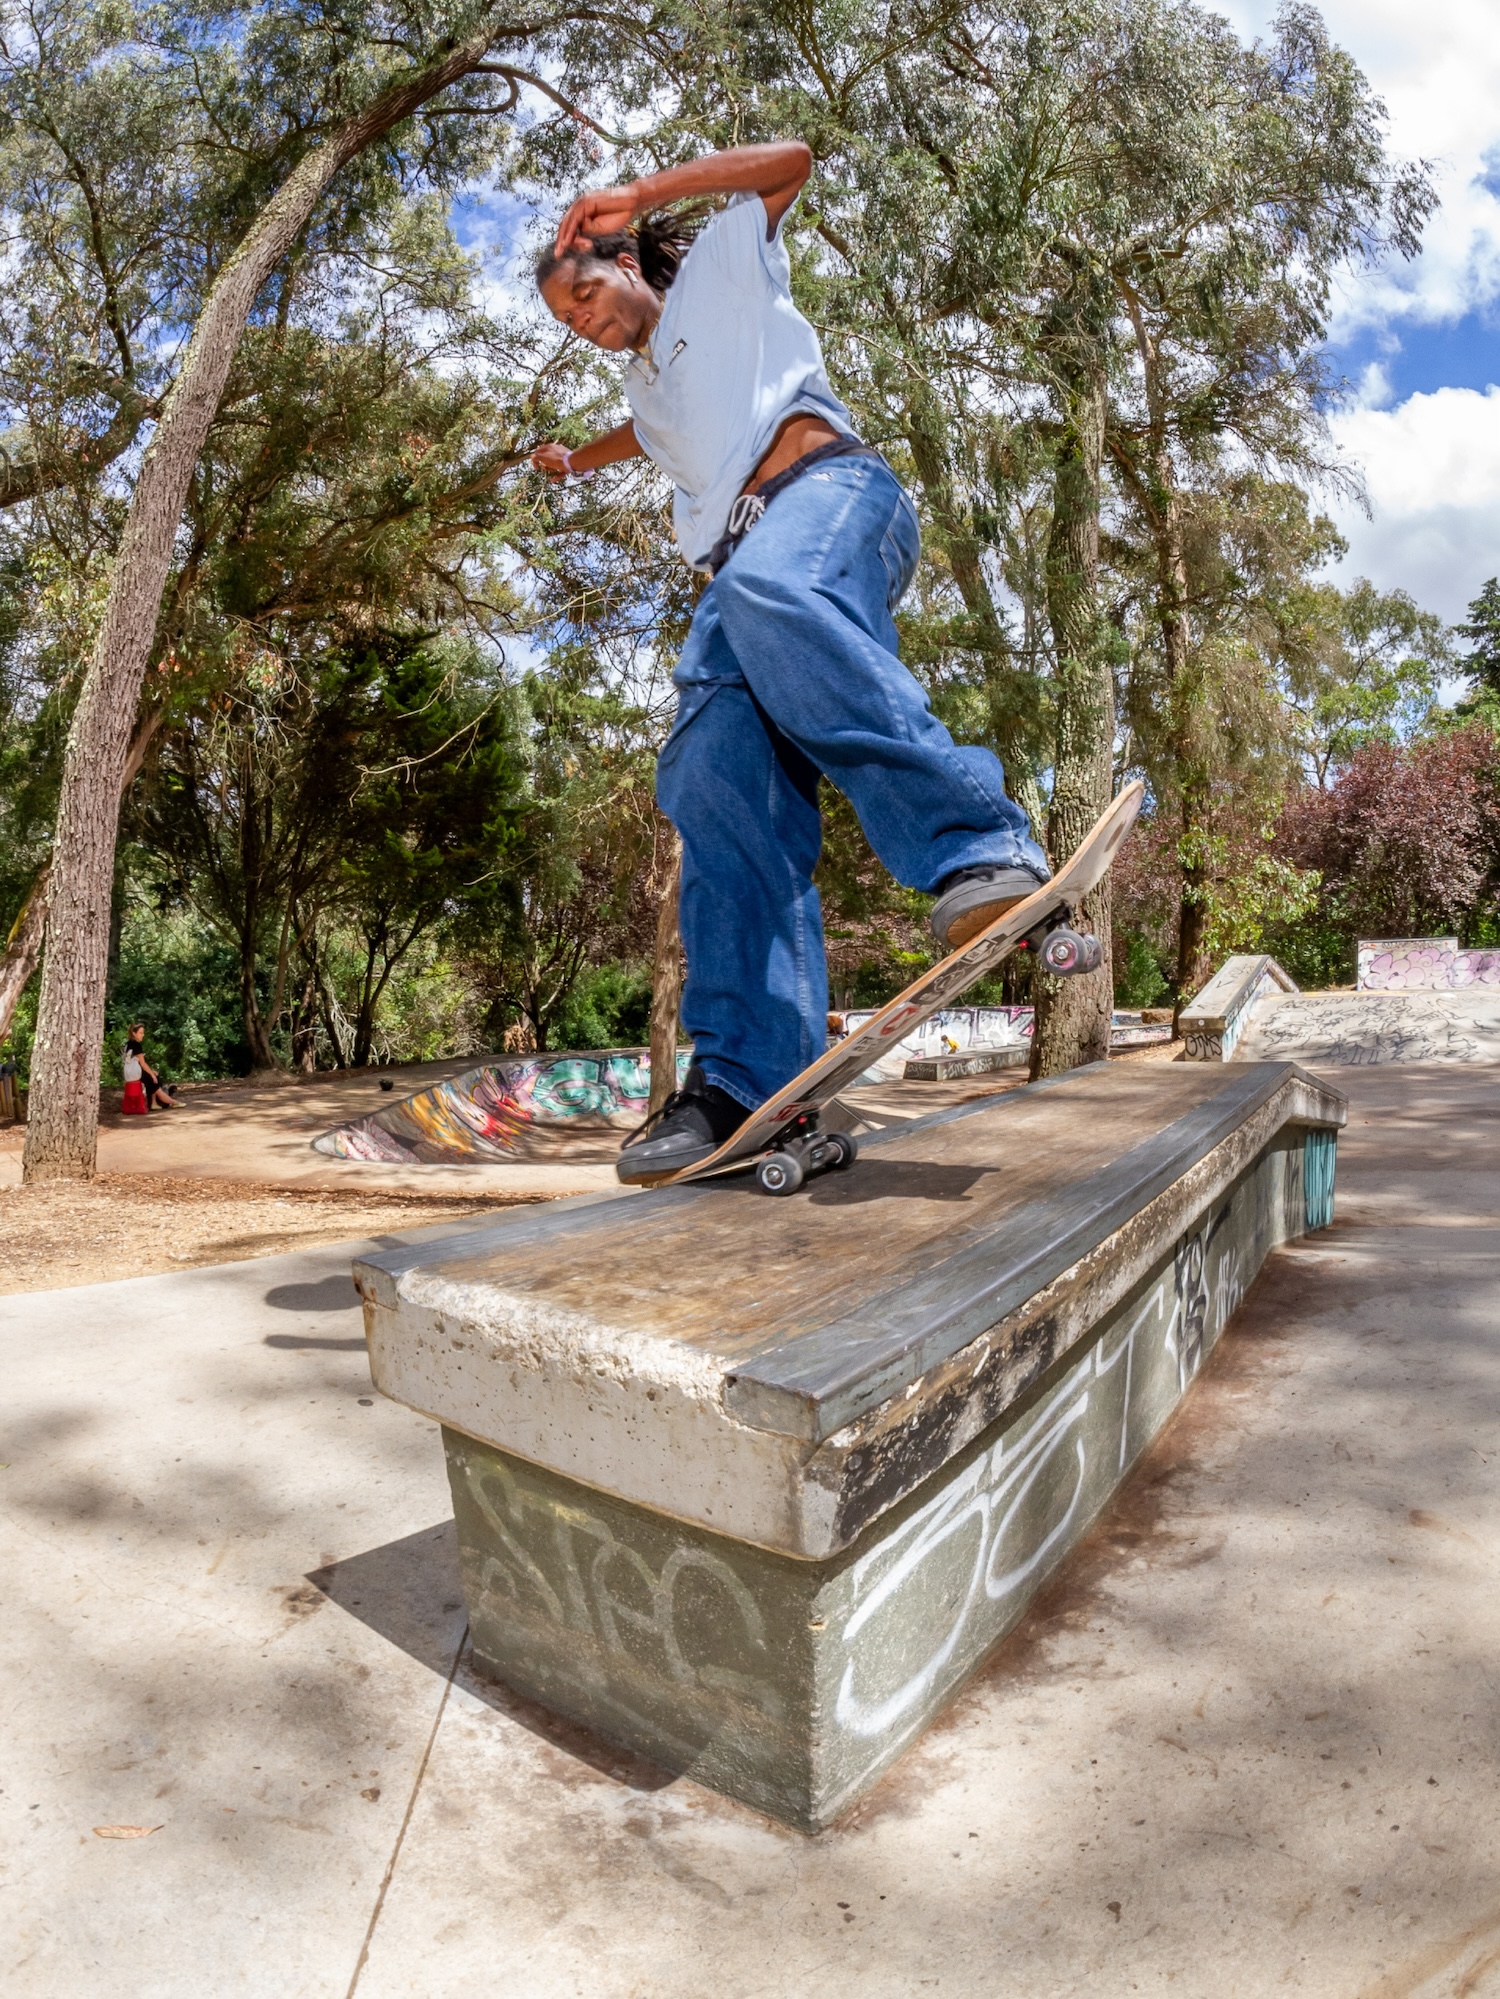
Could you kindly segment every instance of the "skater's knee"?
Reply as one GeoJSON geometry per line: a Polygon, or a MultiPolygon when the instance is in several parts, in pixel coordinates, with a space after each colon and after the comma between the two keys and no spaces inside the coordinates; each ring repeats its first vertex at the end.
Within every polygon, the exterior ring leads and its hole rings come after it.
{"type": "Polygon", "coordinates": [[[659,757],[656,776],[656,801],[684,839],[690,839],[696,830],[710,829],[725,817],[731,765],[718,734],[704,715],[689,726],[676,730],[659,757]]]}

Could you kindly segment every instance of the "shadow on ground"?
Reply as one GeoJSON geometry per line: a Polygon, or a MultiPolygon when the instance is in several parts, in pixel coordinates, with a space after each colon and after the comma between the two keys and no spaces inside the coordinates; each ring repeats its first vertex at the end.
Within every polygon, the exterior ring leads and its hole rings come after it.
{"type": "Polygon", "coordinates": [[[338,1272],[315,1282],[291,1283],[273,1286],[264,1293],[264,1302],[272,1308],[285,1311],[328,1312],[358,1309],[361,1300],[348,1272],[338,1272]]]}
{"type": "MultiPolygon", "coordinates": [[[[470,1651],[463,1607],[455,1521],[451,1520],[309,1573],[305,1579],[327,1598],[445,1680],[451,1675],[475,1699],[520,1726],[565,1758],[636,1792],[657,1792],[677,1781],[675,1774],[524,1696],[478,1669],[470,1651]]],[[[576,1781],[582,1771],[555,1762],[551,1772],[565,1787],[576,1781]]]]}

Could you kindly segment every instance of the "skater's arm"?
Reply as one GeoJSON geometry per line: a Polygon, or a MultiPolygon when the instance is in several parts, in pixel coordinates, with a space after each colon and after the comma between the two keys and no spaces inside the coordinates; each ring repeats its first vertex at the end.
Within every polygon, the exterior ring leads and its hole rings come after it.
{"type": "Polygon", "coordinates": [[[562,256],[581,239],[602,236],[630,226],[636,216],[683,199],[746,192],[761,196],[772,236],[811,172],[812,154],[802,142],[792,141],[732,148],[638,179],[622,186],[589,192],[574,202],[562,220],[556,240],[556,252],[562,256]]]}
{"type": "Polygon", "coordinates": [[[561,479],[571,474],[581,474],[643,454],[632,423],[627,422],[571,451],[558,442],[548,441],[531,454],[531,464],[555,479],[561,479]]]}

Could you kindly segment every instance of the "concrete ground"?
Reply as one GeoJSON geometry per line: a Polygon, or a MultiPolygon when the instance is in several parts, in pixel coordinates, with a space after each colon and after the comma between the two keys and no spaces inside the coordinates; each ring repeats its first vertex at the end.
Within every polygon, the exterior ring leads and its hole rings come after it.
{"type": "Polygon", "coordinates": [[[1178,1419],[1053,1588],[948,1714],[846,1821],[812,1841],[617,1754],[469,1674],[439,1441],[432,1425],[371,1395],[347,1269],[352,1247],[0,1301],[0,1531],[7,1614],[0,1624],[0,1986],[15,1999],[172,1999],[244,1992],[262,1999],[437,1999],[481,1989],[516,1999],[866,1999],[866,1995],[1348,1995],[1348,1999],[1493,1999],[1500,1994],[1500,1591],[1500,1070],[1430,1066],[1338,1072],[1353,1101],[1334,1229],[1275,1255],[1178,1419]],[[98,1837],[97,1827],[159,1828],[136,1838],[98,1837]]]}

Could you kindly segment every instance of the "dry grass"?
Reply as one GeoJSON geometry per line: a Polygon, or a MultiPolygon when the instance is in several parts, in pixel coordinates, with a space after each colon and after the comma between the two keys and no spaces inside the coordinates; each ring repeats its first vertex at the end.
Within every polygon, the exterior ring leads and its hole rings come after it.
{"type": "Polygon", "coordinates": [[[252,1258],[440,1222],[468,1220],[517,1202],[492,1195],[461,1200],[416,1194],[361,1195],[192,1178],[101,1174],[90,1183],[56,1182],[0,1190],[0,1294],[83,1285],[150,1273],[252,1258]]]}

